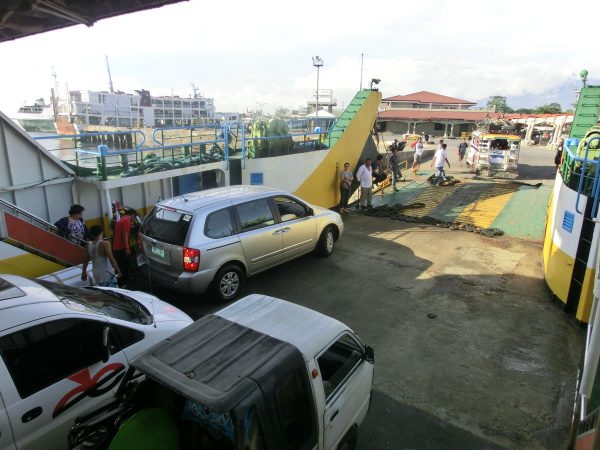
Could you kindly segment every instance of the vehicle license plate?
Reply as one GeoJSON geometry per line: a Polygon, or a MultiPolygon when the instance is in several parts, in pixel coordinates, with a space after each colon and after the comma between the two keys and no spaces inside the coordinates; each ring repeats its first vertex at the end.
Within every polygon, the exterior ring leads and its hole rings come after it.
{"type": "Polygon", "coordinates": [[[500,164],[504,162],[504,155],[500,153],[501,154],[496,153],[492,153],[490,156],[490,161],[491,163],[500,164]]]}
{"type": "Polygon", "coordinates": [[[159,257],[164,259],[165,257],[165,253],[164,249],[158,248],[153,246],[151,249],[152,254],[159,257]]]}

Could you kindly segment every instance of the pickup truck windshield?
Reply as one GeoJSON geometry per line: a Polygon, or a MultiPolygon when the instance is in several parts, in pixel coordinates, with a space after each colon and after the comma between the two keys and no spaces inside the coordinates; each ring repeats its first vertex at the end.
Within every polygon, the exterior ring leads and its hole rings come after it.
{"type": "Polygon", "coordinates": [[[41,280],[34,280],[39,284],[46,288],[51,292],[70,309],[82,312],[89,312],[103,315],[135,323],[148,324],[152,323],[152,315],[141,304],[127,296],[115,291],[92,288],[81,288],[64,285],[41,280]]]}

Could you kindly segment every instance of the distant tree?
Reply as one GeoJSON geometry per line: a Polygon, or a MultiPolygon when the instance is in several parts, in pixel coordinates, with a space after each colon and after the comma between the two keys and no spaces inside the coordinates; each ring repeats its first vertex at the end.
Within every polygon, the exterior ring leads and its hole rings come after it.
{"type": "Polygon", "coordinates": [[[509,107],[506,102],[506,97],[502,96],[491,96],[487,103],[487,107],[497,112],[502,113],[509,113],[514,111],[509,107]]]}
{"type": "Polygon", "coordinates": [[[289,114],[289,109],[282,106],[278,106],[280,107],[277,107],[275,113],[276,117],[282,118],[289,114]]]}
{"type": "Polygon", "coordinates": [[[530,114],[534,113],[534,109],[532,108],[519,108],[514,111],[515,113],[524,114],[530,114]]]}
{"type": "Polygon", "coordinates": [[[556,103],[549,103],[537,108],[535,111],[536,114],[558,114],[562,112],[562,109],[560,104],[556,103]]]}

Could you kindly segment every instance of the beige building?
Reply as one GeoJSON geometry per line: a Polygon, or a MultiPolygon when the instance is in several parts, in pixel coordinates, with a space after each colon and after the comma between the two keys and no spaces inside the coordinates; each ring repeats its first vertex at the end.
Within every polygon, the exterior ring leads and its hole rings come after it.
{"type": "Polygon", "coordinates": [[[472,109],[476,103],[466,100],[446,96],[426,91],[421,91],[407,95],[400,95],[383,99],[381,104],[383,109],[378,115],[381,130],[397,134],[424,134],[432,136],[459,137],[464,132],[470,133],[476,128],[478,123],[483,122],[486,118],[495,119],[500,115],[491,110],[472,109]]]}

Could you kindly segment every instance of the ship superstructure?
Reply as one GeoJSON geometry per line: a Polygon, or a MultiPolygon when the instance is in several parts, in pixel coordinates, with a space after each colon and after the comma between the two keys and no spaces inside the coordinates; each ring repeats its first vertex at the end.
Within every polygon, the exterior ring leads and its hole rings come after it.
{"type": "Polygon", "coordinates": [[[43,98],[39,98],[32,104],[21,106],[16,114],[14,118],[24,130],[32,132],[56,132],[54,112],[51,103],[46,103],[43,98]]]}
{"type": "Polygon", "coordinates": [[[184,98],[177,96],[152,96],[148,90],[141,89],[132,94],[119,91],[115,92],[84,90],[69,91],[66,100],[58,102],[58,132],[63,133],[79,133],[89,131],[98,131],[98,126],[107,131],[112,128],[152,128],[159,127],[200,125],[212,122],[215,117],[215,110],[214,99],[205,97],[195,91],[193,98],[184,98]]]}

